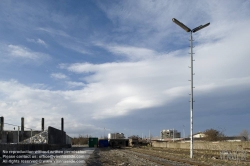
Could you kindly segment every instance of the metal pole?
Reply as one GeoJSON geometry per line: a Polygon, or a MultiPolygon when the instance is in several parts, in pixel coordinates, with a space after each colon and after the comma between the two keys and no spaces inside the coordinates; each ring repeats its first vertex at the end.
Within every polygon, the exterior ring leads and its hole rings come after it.
{"type": "Polygon", "coordinates": [[[173,143],[174,141],[174,127],[173,129],[173,143]]]}
{"type": "Polygon", "coordinates": [[[192,30],[191,33],[190,45],[191,51],[191,87],[190,102],[190,158],[193,158],[193,45],[192,30]]]}
{"type": "Polygon", "coordinates": [[[190,158],[193,158],[193,87],[193,74],[194,76],[193,69],[193,44],[192,33],[194,33],[210,25],[210,23],[204,24],[206,25],[201,25],[197,27],[192,30],[185,25],[176,19],[174,18],[171,20],[187,32],[191,32],[190,37],[191,37],[190,41],[191,55],[191,81],[191,86],[190,103],[190,158]]]}
{"type": "Polygon", "coordinates": [[[19,136],[20,126],[18,126],[18,135],[17,140],[18,138],[17,143],[19,143],[19,136]]]}
{"type": "Polygon", "coordinates": [[[105,138],[105,126],[104,128],[104,140],[105,138]]]}
{"type": "Polygon", "coordinates": [[[185,139],[185,126],[183,124],[183,129],[184,137],[185,139]]]}
{"type": "Polygon", "coordinates": [[[149,140],[151,140],[150,133],[150,129],[149,132],[149,140]]]}

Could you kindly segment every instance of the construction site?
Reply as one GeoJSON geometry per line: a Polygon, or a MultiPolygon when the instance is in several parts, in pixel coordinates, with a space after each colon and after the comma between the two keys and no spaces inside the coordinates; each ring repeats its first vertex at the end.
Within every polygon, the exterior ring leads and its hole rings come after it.
{"type": "Polygon", "coordinates": [[[0,151],[1,159],[3,159],[4,152],[15,151],[34,151],[32,152],[38,151],[59,150],[63,148],[71,148],[71,137],[68,136],[64,130],[64,120],[65,119],[61,118],[61,130],[55,128],[50,126],[46,129],[44,127],[44,118],[41,119],[41,130],[35,130],[37,131],[30,130],[26,130],[28,129],[24,127],[25,125],[23,116],[21,119],[21,123],[20,127],[18,126],[17,130],[5,130],[4,128],[4,124],[8,124],[9,123],[4,123],[4,117],[0,117],[0,151]]]}

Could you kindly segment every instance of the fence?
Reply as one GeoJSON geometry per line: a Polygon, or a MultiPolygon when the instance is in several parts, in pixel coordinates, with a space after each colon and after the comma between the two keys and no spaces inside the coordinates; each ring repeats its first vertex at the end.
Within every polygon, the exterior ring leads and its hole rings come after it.
{"type": "MultiPolygon", "coordinates": [[[[250,149],[250,141],[245,141],[241,142],[194,142],[194,149],[199,149],[216,150],[231,150],[231,151],[236,149],[238,145],[239,146],[240,146],[244,149],[250,149]]],[[[156,141],[152,141],[152,146],[155,147],[175,148],[184,149],[189,149],[190,147],[190,143],[188,142],[183,143],[181,142],[176,143],[172,142],[156,141]]]]}

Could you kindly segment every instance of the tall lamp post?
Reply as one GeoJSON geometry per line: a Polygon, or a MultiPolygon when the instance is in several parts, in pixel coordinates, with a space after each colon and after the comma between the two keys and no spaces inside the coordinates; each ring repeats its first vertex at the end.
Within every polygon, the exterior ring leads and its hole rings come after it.
{"type": "Polygon", "coordinates": [[[182,28],[187,32],[190,32],[190,38],[191,58],[191,81],[191,86],[190,103],[190,158],[193,158],[193,100],[194,102],[193,97],[193,74],[194,76],[193,69],[193,51],[193,42],[192,33],[194,33],[210,25],[210,23],[204,24],[206,25],[201,25],[193,29],[192,30],[185,25],[181,22],[174,18],[173,17],[172,21],[182,28]]]}

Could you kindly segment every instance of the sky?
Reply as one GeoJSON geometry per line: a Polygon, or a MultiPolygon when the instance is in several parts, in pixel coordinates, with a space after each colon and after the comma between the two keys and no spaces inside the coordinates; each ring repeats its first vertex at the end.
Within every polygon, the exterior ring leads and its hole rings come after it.
{"type": "Polygon", "coordinates": [[[6,130],[21,125],[21,117],[25,118],[25,129],[41,130],[41,118],[45,118],[45,127],[51,126],[60,129],[62,116],[64,120],[64,129],[70,137],[76,137],[80,135],[102,137],[114,132],[124,133],[126,137],[132,135],[146,136],[151,135],[155,137],[160,135],[160,131],[164,129],[174,129],[187,137],[190,133],[190,75],[190,34],[185,31],[173,22],[171,18],[176,18],[191,29],[210,22],[209,26],[193,34],[194,67],[194,86],[193,133],[212,128],[223,132],[228,136],[237,136],[244,128],[250,132],[250,50],[249,46],[250,32],[250,1],[246,0],[205,0],[201,1],[195,0],[186,1],[174,0],[123,0],[119,1],[105,0],[72,0],[56,1],[11,0],[1,1],[0,10],[0,116],[4,117],[6,130]]]}

